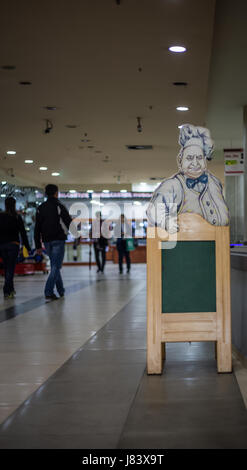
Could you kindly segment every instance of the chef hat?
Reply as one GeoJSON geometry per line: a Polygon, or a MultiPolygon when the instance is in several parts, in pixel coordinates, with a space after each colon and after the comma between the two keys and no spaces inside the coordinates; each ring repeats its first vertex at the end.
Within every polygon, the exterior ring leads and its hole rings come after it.
{"type": "Polygon", "coordinates": [[[214,147],[214,143],[210,136],[210,132],[207,128],[199,127],[189,124],[184,124],[180,130],[179,141],[180,146],[181,144],[182,150],[187,147],[192,145],[196,145],[200,147],[203,151],[205,157],[209,160],[211,160],[211,155],[213,151],[214,147]]]}

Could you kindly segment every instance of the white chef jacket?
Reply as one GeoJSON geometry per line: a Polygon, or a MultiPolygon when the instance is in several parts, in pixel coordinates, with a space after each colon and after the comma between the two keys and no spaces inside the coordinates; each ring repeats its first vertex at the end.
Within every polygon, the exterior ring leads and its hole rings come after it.
{"type": "Polygon", "coordinates": [[[177,213],[179,214],[187,212],[197,213],[210,223],[210,224],[220,226],[229,225],[229,211],[224,198],[222,190],[223,190],[221,182],[212,174],[207,171],[205,173],[208,177],[208,181],[206,184],[200,183],[196,184],[193,189],[188,188],[186,184],[187,176],[180,172],[170,178],[163,181],[155,191],[153,195],[147,210],[147,215],[150,226],[160,225],[157,221],[157,204],[164,204],[164,211],[166,215],[169,215],[169,204],[177,204],[177,213]]]}

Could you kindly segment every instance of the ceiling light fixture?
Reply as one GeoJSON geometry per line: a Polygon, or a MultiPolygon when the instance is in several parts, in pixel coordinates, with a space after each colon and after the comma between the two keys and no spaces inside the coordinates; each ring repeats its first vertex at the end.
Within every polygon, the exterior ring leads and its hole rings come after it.
{"type": "Polygon", "coordinates": [[[4,198],[7,196],[5,194],[1,194],[1,197],[4,198]]]}
{"type": "Polygon", "coordinates": [[[169,51],[176,53],[182,53],[187,51],[187,49],[183,46],[170,46],[169,49],[169,51]]]}
{"type": "Polygon", "coordinates": [[[109,193],[110,191],[107,189],[105,189],[101,192],[105,193],[109,193]]]}
{"type": "Polygon", "coordinates": [[[90,202],[91,204],[95,204],[99,206],[104,206],[104,204],[99,202],[100,201],[92,200],[90,202]]]}
{"type": "Polygon", "coordinates": [[[54,176],[58,176],[61,174],[58,172],[54,172],[50,175],[54,176]]]}
{"type": "Polygon", "coordinates": [[[69,190],[69,193],[76,193],[76,190],[69,190]]]}
{"type": "Polygon", "coordinates": [[[40,167],[39,170],[41,171],[45,171],[49,168],[45,167],[40,167]]]}
{"type": "Polygon", "coordinates": [[[120,190],[121,193],[125,193],[129,192],[125,189],[120,190]]]}
{"type": "Polygon", "coordinates": [[[179,111],[187,111],[190,109],[188,107],[184,106],[178,106],[176,109],[179,111]]]}
{"type": "Polygon", "coordinates": [[[25,160],[25,163],[28,164],[32,164],[33,162],[33,160],[25,160]]]}
{"type": "Polygon", "coordinates": [[[10,155],[15,155],[16,153],[16,151],[9,150],[8,152],[7,150],[7,154],[10,155]]]}
{"type": "Polygon", "coordinates": [[[87,190],[87,193],[93,193],[95,191],[93,190],[87,190]]]}

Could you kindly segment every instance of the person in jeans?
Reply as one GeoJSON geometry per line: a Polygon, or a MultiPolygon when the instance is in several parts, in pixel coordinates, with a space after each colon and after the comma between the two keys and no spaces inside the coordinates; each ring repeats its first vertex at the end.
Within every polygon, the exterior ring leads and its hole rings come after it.
{"type": "Polygon", "coordinates": [[[16,200],[12,197],[7,197],[5,200],[5,211],[0,213],[0,256],[2,257],[5,276],[5,282],[3,287],[4,297],[5,299],[14,298],[15,294],[13,278],[14,280],[14,273],[19,251],[20,237],[21,236],[22,243],[28,251],[31,251],[23,221],[21,216],[16,211],[16,200]]]}
{"type": "Polygon", "coordinates": [[[108,241],[102,234],[102,223],[101,212],[96,212],[96,216],[99,222],[100,227],[100,232],[98,238],[94,239],[94,246],[95,258],[97,266],[97,273],[102,272],[100,273],[104,273],[104,270],[106,258],[106,248],[108,245],[108,241]]]}
{"type": "Polygon", "coordinates": [[[132,229],[125,218],[123,214],[121,214],[120,225],[118,224],[118,228],[120,228],[119,232],[121,233],[121,237],[117,237],[117,245],[119,264],[119,274],[123,274],[123,259],[125,256],[127,267],[127,273],[130,273],[131,263],[129,251],[127,247],[127,242],[125,236],[127,235],[131,236],[132,232],[132,229]]]}
{"type": "Polygon", "coordinates": [[[48,184],[45,189],[47,197],[47,201],[43,203],[37,208],[36,219],[34,234],[36,249],[38,254],[42,254],[42,246],[41,241],[43,242],[47,253],[50,259],[50,273],[45,286],[45,297],[47,301],[59,299],[54,292],[55,285],[60,297],[63,297],[65,291],[60,271],[62,267],[65,249],[65,241],[67,237],[68,230],[72,220],[66,208],[58,199],[58,187],[53,184],[48,184]]]}

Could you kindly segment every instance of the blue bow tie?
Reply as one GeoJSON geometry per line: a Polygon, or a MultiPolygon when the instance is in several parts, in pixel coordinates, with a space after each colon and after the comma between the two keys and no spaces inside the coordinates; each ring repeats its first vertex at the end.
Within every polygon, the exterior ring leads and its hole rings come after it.
{"type": "Polygon", "coordinates": [[[186,179],[186,184],[189,189],[193,189],[194,188],[196,184],[200,183],[207,184],[208,180],[208,176],[204,173],[199,177],[195,179],[189,178],[186,179]]]}

